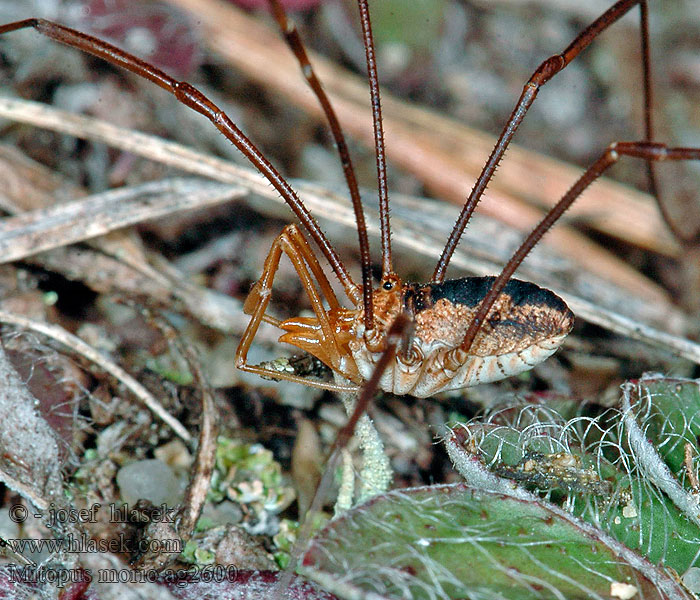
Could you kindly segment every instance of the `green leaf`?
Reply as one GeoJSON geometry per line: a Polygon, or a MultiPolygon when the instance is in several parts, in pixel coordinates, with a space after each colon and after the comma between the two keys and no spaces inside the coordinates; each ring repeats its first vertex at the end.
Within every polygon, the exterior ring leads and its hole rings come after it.
{"type": "MultiPolygon", "coordinates": [[[[697,458],[697,437],[700,432],[700,389],[698,381],[648,377],[623,385],[624,405],[592,416],[568,414],[565,419],[554,406],[516,401],[505,407],[497,407],[485,416],[486,422],[475,421],[452,428],[451,442],[466,466],[474,459],[491,473],[539,493],[638,552],[655,564],[662,564],[683,575],[690,567],[700,567],[700,530],[698,526],[697,491],[690,488],[684,464],[686,444],[690,444],[691,454],[697,458]]],[[[466,470],[462,475],[470,482],[470,473],[466,470]]]]}
{"type": "Polygon", "coordinates": [[[609,597],[634,592],[636,598],[690,598],[673,579],[600,531],[557,508],[533,497],[531,502],[471,488],[463,484],[396,491],[380,496],[332,521],[313,541],[303,560],[302,572],[342,598],[363,598],[373,593],[375,598],[494,598],[523,599],[609,597]]]}

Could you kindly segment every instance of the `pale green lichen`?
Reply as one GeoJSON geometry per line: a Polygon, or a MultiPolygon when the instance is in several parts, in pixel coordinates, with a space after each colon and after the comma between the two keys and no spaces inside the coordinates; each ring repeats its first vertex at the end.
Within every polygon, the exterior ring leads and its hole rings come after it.
{"type": "Polygon", "coordinates": [[[201,566],[214,564],[216,559],[215,554],[213,551],[200,548],[196,542],[191,540],[186,543],[185,547],[180,555],[180,559],[186,563],[201,566]]]}
{"type": "Polygon", "coordinates": [[[195,379],[192,374],[185,365],[173,365],[163,359],[157,359],[149,358],[146,362],[146,366],[152,371],[167,380],[182,386],[191,385],[195,379]]]}
{"type": "Polygon", "coordinates": [[[351,508],[353,504],[353,500],[355,483],[355,476],[351,453],[345,449],[342,452],[342,464],[340,472],[341,481],[338,490],[338,494],[335,506],[335,516],[351,508]]]}
{"type": "Polygon", "coordinates": [[[246,520],[241,524],[251,533],[262,533],[275,534],[277,530],[277,522],[275,516],[288,507],[295,498],[294,489],[285,483],[279,463],[275,461],[272,453],[259,444],[248,444],[220,436],[218,442],[215,467],[210,485],[209,498],[213,503],[219,503],[227,498],[245,508],[246,520]]]}
{"type": "Polygon", "coordinates": [[[281,569],[286,569],[290,560],[290,554],[297,540],[300,525],[297,521],[293,521],[288,519],[282,519],[280,522],[279,531],[273,538],[273,542],[277,550],[273,555],[277,563],[281,569]]]}

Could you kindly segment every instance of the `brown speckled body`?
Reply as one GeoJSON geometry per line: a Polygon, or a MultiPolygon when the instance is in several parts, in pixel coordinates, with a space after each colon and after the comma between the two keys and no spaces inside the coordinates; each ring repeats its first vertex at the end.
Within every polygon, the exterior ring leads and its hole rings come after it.
{"type": "Polygon", "coordinates": [[[494,277],[471,277],[431,285],[403,284],[395,277],[374,291],[374,316],[376,325],[371,336],[366,335],[362,310],[339,309],[332,316],[337,344],[344,350],[335,365],[323,351],[316,318],[290,319],[280,325],[288,332],[279,339],[309,352],[358,385],[369,379],[386,344],[384,333],[402,310],[412,318],[413,332],[380,380],[380,388],[388,392],[425,397],[441,392],[499,380],[528,370],[554,353],[573,326],[573,315],[564,302],[553,293],[528,282],[511,280],[500,295],[468,352],[460,348],[465,332],[493,281],[494,277]]]}

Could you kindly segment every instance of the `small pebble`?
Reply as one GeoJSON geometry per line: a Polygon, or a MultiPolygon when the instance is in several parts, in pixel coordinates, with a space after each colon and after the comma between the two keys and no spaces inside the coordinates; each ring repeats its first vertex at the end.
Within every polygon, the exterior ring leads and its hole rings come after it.
{"type": "Polygon", "coordinates": [[[244,517],[244,513],[238,504],[227,500],[225,500],[215,505],[206,502],[202,512],[202,517],[210,519],[217,525],[228,525],[241,523],[244,517]]]}
{"type": "Polygon", "coordinates": [[[164,503],[170,507],[179,504],[182,498],[182,487],[172,469],[160,460],[154,459],[147,459],[134,462],[122,467],[117,474],[117,481],[123,500],[132,507],[140,499],[145,499],[158,506],[164,503]]]}

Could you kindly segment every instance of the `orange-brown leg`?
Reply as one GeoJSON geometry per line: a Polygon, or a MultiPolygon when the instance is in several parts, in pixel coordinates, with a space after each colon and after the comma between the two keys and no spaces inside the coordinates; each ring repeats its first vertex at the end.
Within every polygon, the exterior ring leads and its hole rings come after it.
{"type": "Polygon", "coordinates": [[[236,352],[235,365],[242,370],[274,379],[292,381],[313,387],[341,392],[356,392],[359,388],[315,381],[296,375],[278,371],[258,365],[250,365],[247,361],[247,354],[262,320],[277,326],[282,322],[265,314],[271,297],[274,278],[279,266],[279,262],[283,253],[288,257],[295,269],[310,300],[321,330],[322,345],[332,364],[338,364],[342,352],[336,342],[333,330],[323,303],[325,297],[331,310],[341,307],[327,278],[305,239],[296,225],[288,225],[275,240],[265,262],[262,275],[251,290],[244,304],[244,310],[251,318],[236,352]],[[321,295],[316,287],[316,282],[320,288],[321,295]]]}

